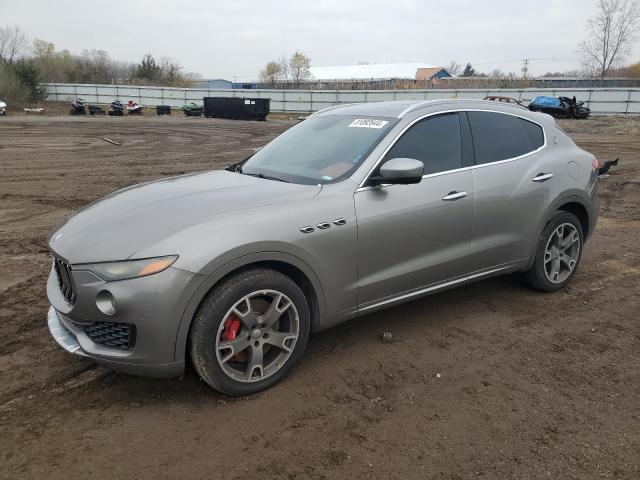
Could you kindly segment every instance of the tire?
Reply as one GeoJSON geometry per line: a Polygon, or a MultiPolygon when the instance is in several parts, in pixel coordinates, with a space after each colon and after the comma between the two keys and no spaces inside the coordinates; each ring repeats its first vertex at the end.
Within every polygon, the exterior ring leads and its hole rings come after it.
{"type": "Polygon", "coordinates": [[[229,396],[247,395],[269,388],[284,378],[301,358],[305,349],[310,329],[310,315],[308,303],[303,293],[296,283],[288,277],[274,270],[260,268],[240,272],[225,280],[210,291],[200,305],[195,315],[190,334],[191,358],[195,369],[201,378],[214,389],[229,396]],[[238,343],[238,348],[224,348],[233,343],[238,343]],[[273,325],[269,326],[271,318],[276,318],[273,325]],[[258,359],[262,362],[258,368],[258,359]]]}
{"type": "Polygon", "coordinates": [[[524,272],[522,276],[523,281],[531,287],[546,292],[556,291],[565,287],[571,280],[577,271],[581,260],[584,243],[584,235],[581,223],[574,214],[564,211],[557,211],[552,216],[538,239],[534,262],[530,269],[524,272]],[[563,244],[568,244],[571,239],[575,239],[562,256],[562,250],[554,250],[554,244],[558,242],[560,228],[562,226],[563,244]],[[559,274],[555,276],[555,267],[557,263],[559,274]]]}

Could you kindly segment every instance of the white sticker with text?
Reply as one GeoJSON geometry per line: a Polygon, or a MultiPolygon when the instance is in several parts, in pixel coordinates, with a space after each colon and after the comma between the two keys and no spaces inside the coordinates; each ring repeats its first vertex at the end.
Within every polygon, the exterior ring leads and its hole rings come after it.
{"type": "Polygon", "coordinates": [[[347,126],[357,128],[370,128],[379,129],[383,127],[389,122],[384,120],[370,119],[357,119],[347,126]]]}

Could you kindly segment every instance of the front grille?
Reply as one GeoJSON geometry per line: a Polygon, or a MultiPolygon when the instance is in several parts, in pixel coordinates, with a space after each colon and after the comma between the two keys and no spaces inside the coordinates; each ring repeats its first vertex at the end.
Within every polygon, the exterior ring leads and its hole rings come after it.
{"type": "Polygon", "coordinates": [[[54,268],[56,272],[59,287],[63,296],[70,304],[74,304],[77,296],[72,279],[71,266],[67,264],[59,258],[54,257],[54,268]]]}
{"type": "Polygon", "coordinates": [[[84,327],[86,335],[95,343],[111,348],[128,351],[133,349],[136,339],[136,329],[135,325],[126,323],[100,322],[96,322],[84,327]]]}

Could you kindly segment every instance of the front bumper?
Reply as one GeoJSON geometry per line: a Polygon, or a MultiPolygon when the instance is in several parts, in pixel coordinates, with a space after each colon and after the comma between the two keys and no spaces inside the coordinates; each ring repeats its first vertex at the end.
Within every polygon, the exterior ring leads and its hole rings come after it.
{"type": "Polygon", "coordinates": [[[120,358],[116,359],[112,359],[90,355],[83,351],[76,337],[72,332],[71,328],[59,318],[58,314],[54,308],[50,307],[47,316],[49,331],[58,344],[67,351],[74,354],[89,358],[98,364],[119,372],[136,375],[159,378],[166,377],[174,377],[181,376],[184,371],[185,365],[185,360],[168,363],[150,364],[130,363],[120,358]]]}
{"type": "Polygon", "coordinates": [[[184,370],[185,358],[176,358],[176,340],[182,315],[190,298],[203,281],[202,276],[170,267],[163,272],[145,277],[114,282],[106,282],[87,271],[72,271],[77,293],[75,304],[71,306],[62,296],[55,271],[51,272],[47,285],[47,292],[51,307],[48,313],[48,324],[50,332],[58,344],[68,352],[86,357],[109,368],[127,373],[146,376],[161,377],[180,376],[184,370]],[[93,328],[98,324],[119,325],[129,325],[136,334],[130,348],[115,348],[95,336],[93,328]],[[114,315],[104,315],[96,305],[96,297],[105,290],[109,291],[115,299],[116,310],[114,315]]]}

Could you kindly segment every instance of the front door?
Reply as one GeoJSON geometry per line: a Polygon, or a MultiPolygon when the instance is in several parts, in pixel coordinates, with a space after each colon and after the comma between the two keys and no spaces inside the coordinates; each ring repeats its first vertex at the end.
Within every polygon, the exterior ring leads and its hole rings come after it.
{"type": "Polygon", "coordinates": [[[426,168],[421,183],[410,185],[390,185],[360,189],[354,194],[358,226],[358,272],[359,308],[365,310],[369,307],[405,294],[409,295],[434,284],[464,277],[469,273],[467,265],[473,220],[474,187],[472,174],[465,159],[465,142],[461,133],[461,122],[457,113],[427,117],[411,126],[392,147],[382,161],[402,157],[421,160],[426,168]]]}

